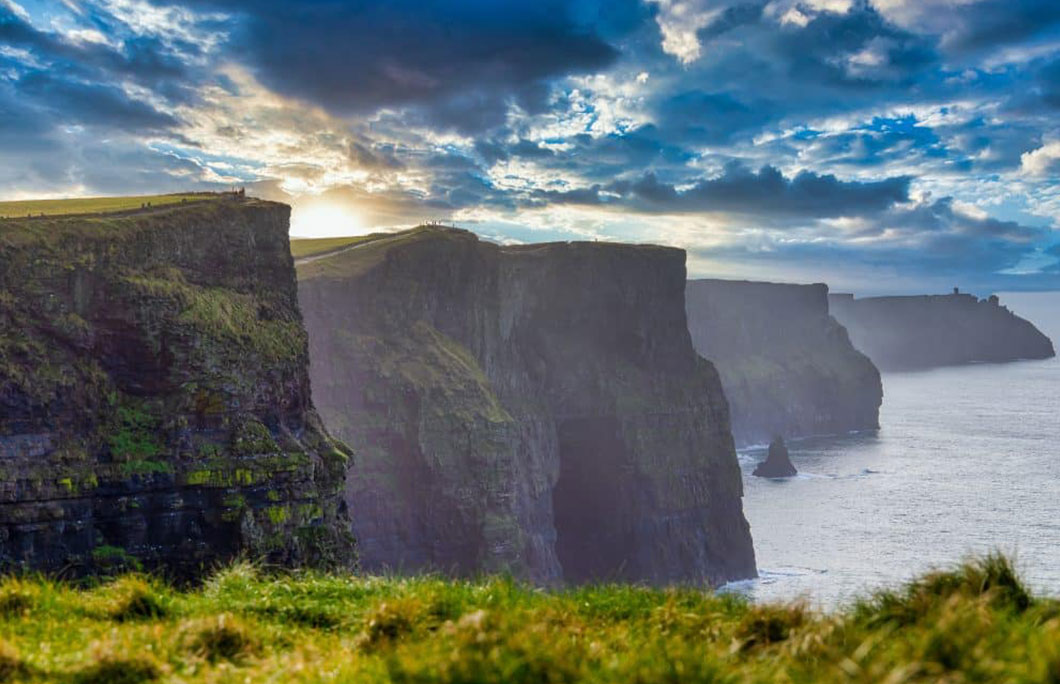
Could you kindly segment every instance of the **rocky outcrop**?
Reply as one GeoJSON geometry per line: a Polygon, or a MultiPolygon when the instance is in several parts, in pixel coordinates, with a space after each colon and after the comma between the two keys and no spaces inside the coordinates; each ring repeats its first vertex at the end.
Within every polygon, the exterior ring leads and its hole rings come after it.
{"type": "Polygon", "coordinates": [[[792,477],[797,474],[797,470],[791,461],[788,450],[784,442],[783,438],[777,437],[770,443],[766,460],[759,463],[753,472],[754,476],[766,478],[779,478],[792,477]]]}
{"type": "Polygon", "coordinates": [[[742,485],[730,432],[727,406],[714,368],[693,353],[683,309],[684,252],[660,247],[586,243],[500,247],[458,230],[426,227],[358,245],[323,259],[308,259],[299,265],[299,296],[310,337],[314,399],[330,429],[354,448],[359,461],[346,480],[362,562],[367,569],[438,570],[460,574],[506,570],[543,584],[604,579],[715,584],[756,573],[750,537],[741,507],[742,485]]]}
{"type": "Polygon", "coordinates": [[[1052,358],[1055,354],[1052,342],[1030,322],[1014,314],[1001,304],[996,296],[980,300],[973,295],[956,293],[949,295],[936,295],[856,298],[848,294],[836,294],[831,297],[832,310],[839,321],[847,328],[856,347],[865,353],[884,371],[911,370],[979,362],[1001,362],[1017,360],[1052,358]]]}
{"type": "Polygon", "coordinates": [[[297,307],[295,275],[287,240],[288,206],[231,198],[128,214],[0,221],[0,566],[80,574],[112,566],[159,568],[176,577],[191,576],[241,552],[284,563],[353,559],[340,494],[348,454],[326,434],[310,402],[306,336],[297,307]]]}
{"type": "Polygon", "coordinates": [[[690,331],[696,350],[716,365],[731,407],[733,432],[738,445],[765,443],[778,434],[790,437],[841,433],[878,428],[878,415],[883,396],[879,373],[870,360],[853,347],[844,328],[830,316],[827,285],[795,285],[760,282],[713,280],[691,280],[687,284],[686,301],[690,331]]]}

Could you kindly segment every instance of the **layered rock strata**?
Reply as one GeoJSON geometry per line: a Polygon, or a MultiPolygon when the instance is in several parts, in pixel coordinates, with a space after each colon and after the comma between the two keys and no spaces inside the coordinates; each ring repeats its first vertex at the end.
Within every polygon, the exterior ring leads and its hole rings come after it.
{"type": "Polygon", "coordinates": [[[314,399],[330,429],[356,450],[359,466],[348,473],[346,491],[363,562],[368,569],[439,570],[461,575],[505,570],[543,584],[605,580],[713,584],[755,574],[752,546],[741,504],[742,486],[730,431],[727,405],[713,365],[696,356],[688,336],[683,303],[685,253],[667,248],[596,243],[564,243],[501,248],[460,230],[426,227],[361,243],[322,259],[306,259],[299,267],[299,295],[310,337],[314,399]]]}
{"type": "Polygon", "coordinates": [[[310,401],[306,336],[297,306],[295,275],[287,237],[289,207],[233,197],[125,214],[26,219],[0,221],[0,566],[80,574],[117,566],[156,568],[178,577],[193,576],[241,553],[284,564],[353,560],[340,490],[349,454],[327,435],[310,401]]]}

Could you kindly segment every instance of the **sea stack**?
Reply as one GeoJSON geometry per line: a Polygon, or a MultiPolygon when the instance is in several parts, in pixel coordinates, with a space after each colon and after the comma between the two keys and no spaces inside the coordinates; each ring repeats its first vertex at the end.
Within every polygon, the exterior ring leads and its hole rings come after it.
{"type": "Polygon", "coordinates": [[[753,473],[754,476],[769,478],[776,478],[791,477],[797,474],[797,470],[791,462],[788,450],[782,437],[776,437],[770,444],[766,461],[759,463],[753,473]]]}
{"type": "Polygon", "coordinates": [[[467,231],[427,226],[366,241],[339,253],[299,263],[299,296],[309,334],[313,396],[327,425],[354,449],[356,466],[348,472],[346,493],[362,565],[367,571],[438,571],[461,576],[507,571],[542,585],[603,581],[634,581],[655,584],[716,584],[756,575],[750,532],[742,511],[742,485],[724,394],[714,366],[694,353],[684,310],[685,252],[674,248],[606,243],[558,243],[505,247],[483,241],[467,231]]]}

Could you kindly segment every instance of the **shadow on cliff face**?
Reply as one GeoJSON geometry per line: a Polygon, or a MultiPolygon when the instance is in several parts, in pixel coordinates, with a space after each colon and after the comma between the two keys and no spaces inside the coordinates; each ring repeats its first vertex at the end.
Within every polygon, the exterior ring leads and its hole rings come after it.
{"type": "Polygon", "coordinates": [[[596,243],[568,243],[505,247],[482,242],[466,231],[426,227],[381,238],[328,258],[299,264],[299,297],[309,336],[314,401],[327,422],[358,454],[347,478],[347,495],[364,567],[409,572],[440,570],[464,575],[505,571],[544,585],[618,579],[656,584],[714,584],[755,575],[753,550],[741,503],[742,490],[725,398],[715,369],[692,349],[684,310],[685,253],[671,248],[596,243]],[[387,435],[407,440],[400,453],[394,453],[387,435]]]}
{"type": "Polygon", "coordinates": [[[690,332],[697,352],[717,365],[731,410],[733,435],[738,445],[765,443],[777,435],[796,437],[876,429],[883,393],[879,372],[870,360],[852,345],[845,329],[829,314],[828,287],[823,284],[801,285],[746,281],[694,280],[687,283],[686,302],[690,332]]]}
{"type": "Polygon", "coordinates": [[[620,580],[627,561],[636,554],[636,540],[628,513],[630,502],[636,491],[629,481],[632,471],[625,445],[619,437],[619,424],[614,418],[583,418],[566,420],[559,425],[560,475],[553,491],[554,523],[557,535],[556,549],[566,580],[575,583],[620,580]]]}

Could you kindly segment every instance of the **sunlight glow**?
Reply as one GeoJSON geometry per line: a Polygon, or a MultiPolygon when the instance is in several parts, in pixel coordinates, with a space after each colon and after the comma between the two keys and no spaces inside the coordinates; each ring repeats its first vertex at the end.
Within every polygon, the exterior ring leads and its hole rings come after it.
{"type": "Polygon", "coordinates": [[[294,237],[335,237],[361,234],[365,230],[359,216],[349,208],[338,204],[319,202],[305,204],[295,205],[292,210],[290,235],[294,237]]]}

